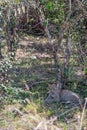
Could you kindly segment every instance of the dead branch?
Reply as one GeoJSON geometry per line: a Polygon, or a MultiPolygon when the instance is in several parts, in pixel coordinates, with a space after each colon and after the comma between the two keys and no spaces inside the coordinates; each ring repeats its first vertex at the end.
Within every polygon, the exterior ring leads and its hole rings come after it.
{"type": "Polygon", "coordinates": [[[82,130],[82,125],[85,112],[87,102],[87,98],[85,98],[85,101],[82,113],[80,125],[79,130],[82,130]]]}
{"type": "Polygon", "coordinates": [[[62,116],[63,116],[68,113],[72,111],[73,111],[73,110],[78,108],[78,106],[74,107],[70,109],[59,115],[48,121],[48,125],[49,123],[53,123],[53,122],[58,120],[56,119],[58,119],[62,116]]]}
{"type": "Polygon", "coordinates": [[[36,130],[38,130],[41,126],[43,123],[43,121],[41,121],[37,126],[35,129],[36,130]]]}
{"type": "Polygon", "coordinates": [[[14,115],[17,116],[18,115],[23,116],[23,111],[22,113],[19,109],[15,108],[13,111],[14,115]]]}

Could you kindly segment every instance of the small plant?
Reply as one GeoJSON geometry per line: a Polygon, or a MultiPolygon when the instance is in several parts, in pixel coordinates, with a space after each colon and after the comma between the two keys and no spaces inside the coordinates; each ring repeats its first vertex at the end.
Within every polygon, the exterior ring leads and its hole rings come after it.
{"type": "Polygon", "coordinates": [[[85,68],[85,69],[84,72],[85,70],[85,75],[87,75],[87,68],[85,68]]]}
{"type": "Polygon", "coordinates": [[[8,96],[11,91],[10,87],[9,87],[12,81],[10,78],[10,73],[9,75],[10,68],[11,70],[13,66],[11,61],[10,61],[8,57],[3,58],[5,59],[1,59],[0,64],[0,100],[3,101],[3,99],[7,98],[8,96]],[[9,92],[8,93],[8,91],[9,91],[9,92]]]}
{"type": "Polygon", "coordinates": [[[0,74],[1,80],[0,78],[0,83],[4,83],[3,84],[8,82],[8,73],[11,68],[12,70],[12,62],[8,59],[10,58],[5,57],[7,58],[2,59],[0,62],[0,74]]]}

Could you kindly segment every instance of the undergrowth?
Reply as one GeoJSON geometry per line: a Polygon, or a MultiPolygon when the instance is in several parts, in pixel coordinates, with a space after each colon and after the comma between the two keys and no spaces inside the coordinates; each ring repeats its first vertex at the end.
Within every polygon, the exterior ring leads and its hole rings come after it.
{"type": "MultiPolygon", "coordinates": [[[[10,71],[9,74],[9,82],[0,85],[0,95],[1,93],[0,100],[0,130],[79,130],[79,127],[81,123],[81,119],[82,113],[79,108],[73,109],[70,108],[66,105],[59,103],[45,104],[44,100],[47,96],[49,92],[49,90],[48,86],[53,83],[57,82],[57,72],[52,60],[50,61],[49,59],[49,64],[44,64],[48,62],[46,58],[43,63],[43,59],[45,58],[39,59],[37,63],[37,57],[32,57],[36,59],[21,59],[17,61],[17,60],[14,61],[13,66],[10,71]]],[[[83,98],[87,96],[87,86],[86,79],[78,80],[77,79],[73,77],[73,80],[69,81],[66,85],[67,88],[78,93],[83,96],[83,98]]],[[[82,130],[86,130],[87,128],[87,110],[85,110],[84,114],[84,118],[82,124],[82,130]]],[[[31,56],[32,56],[34,52],[31,52],[31,56]]]]}

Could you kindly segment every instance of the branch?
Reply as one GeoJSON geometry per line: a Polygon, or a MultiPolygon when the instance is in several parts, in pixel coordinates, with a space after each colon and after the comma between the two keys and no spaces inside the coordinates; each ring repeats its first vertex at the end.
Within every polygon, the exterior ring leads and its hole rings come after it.
{"type": "Polygon", "coordinates": [[[69,0],[69,9],[71,13],[72,8],[72,4],[71,0],[69,0]]]}
{"type": "Polygon", "coordinates": [[[80,125],[80,126],[79,130],[82,130],[82,124],[85,112],[87,102],[87,98],[85,98],[85,101],[82,114],[80,125]]]}
{"type": "Polygon", "coordinates": [[[39,130],[39,129],[43,123],[43,121],[41,121],[37,126],[35,129],[35,130],[39,130]]]}
{"type": "Polygon", "coordinates": [[[52,121],[52,123],[62,116],[68,113],[77,108],[79,107],[77,106],[75,107],[74,107],[70,109],[59,115],[48,121],[48,123],[51,123],[52,121]]]}

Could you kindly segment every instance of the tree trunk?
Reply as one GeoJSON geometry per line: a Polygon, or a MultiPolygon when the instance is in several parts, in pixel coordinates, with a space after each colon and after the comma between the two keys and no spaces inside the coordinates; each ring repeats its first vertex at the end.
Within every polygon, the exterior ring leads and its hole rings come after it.
{"type": "Polygon", "coordinates": [[[2,49],[1,45],[2,43],[1,32],[0,33],[0,59],[2,59],[3,58],[1,49],[2,49]]]}
{"type": "Polygon", "coordinates": [[[65,87],[66,82],[68,81],[69,75],[69,63],[71,55],[71,38],[70,33],[68,37],[66,44],[67,42],[66,49],[66,57],[64,65],[63,79],[63,84],[65,87]]]}

